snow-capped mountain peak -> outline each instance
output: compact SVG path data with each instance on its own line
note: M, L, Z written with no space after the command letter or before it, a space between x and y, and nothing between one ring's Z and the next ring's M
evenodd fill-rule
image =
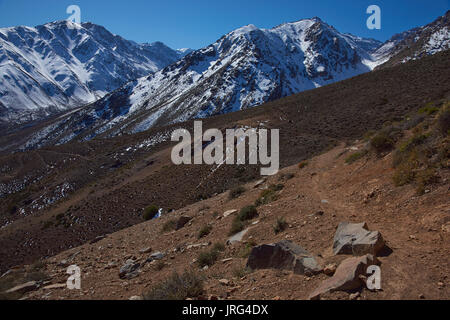
M79 24L64 20L53 22L33 28L23 26L0 29L0 69L2 76L0 80L0 121L27 121L61 111L77 107L95 101L129 81L157 71L183 57L184 53L173 50L159 42L141 45L111 33L103 27L92 23Z

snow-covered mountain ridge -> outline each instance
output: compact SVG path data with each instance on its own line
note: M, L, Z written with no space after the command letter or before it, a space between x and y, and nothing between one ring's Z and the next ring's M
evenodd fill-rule
M149 44L138 44L111 33L103 27L90 23L77 24L66 21L59 21L32 28L23 26L0 29L0 120L23 122L44 117L53 113L68 110L94 101L130 81L157 71L174 62L189 52L172 50L161 42Z

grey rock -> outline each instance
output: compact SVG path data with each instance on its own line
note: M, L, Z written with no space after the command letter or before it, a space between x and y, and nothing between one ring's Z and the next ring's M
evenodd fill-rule
M384 246L385 242L380 232L376 231L369 231L366 223L353 223L344 222L340 223L334 236L333 249L334 254L351 254L359 256L366 254L371 254L376 255Z
M17 293L24 294L31 291L37 290L39 287L38 283L35 281L31 281L14 287L6 291L6 293Z
M367 272L367 268L371 265L376 265L380 262L372 255L368 254L360 257L352 257L345 260L339 265L332 277L325 280L310 294L309 299L320 299L320 296L328 292L341 291L349 291L359 289L364 283L360 276L366 276Z
M322 268L313 256L307 251L291 241L285 240L274 244L265 244L253 248L248 259L247 266L253 269L267 269L271 268L292 271L297 274L312 275L322 272Z
M154 260L159 260L163 259L165 255L163 254L165 253L160 252L156 252L154 253L149 257L152 258Z
M141 264L136 262L130 259L126 261L126 262L120 269L119 273L119 277L122 279L131 279L139 275L139 269L141 265Z

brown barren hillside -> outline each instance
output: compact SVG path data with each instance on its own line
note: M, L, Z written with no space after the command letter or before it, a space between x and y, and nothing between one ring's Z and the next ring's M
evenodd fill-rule
M6 154L0 158L1 223L0 238L0 268L3 272L16 265L28 264L89 242L97 237L124 230L120 233L141 236L125 228L150 228L142 238L136 238L133 253L126 248L119 249L125 255L135 255L144 245L145 239L157 242L162 238L161 247L152 244L152 248L167 251L172 237L178 236L186 241L195 236L198 231L186 229L167 238L159 234L160 220L141 225L143 209L151 205L162 207L167 212L173 209L194 208L191 214L198 210L200 200L205 200L212 210L201 211L206 215L235 207L239 210L241 198L229 203L225 201L224 191L260 179L258 167L250 166L223 166L211 175L212 166L174 166L170 160L171 143L166 140L174 128L184 127L191 128L193 122L189 122L150 130L136 135L79 143L75 143L12 154ZM450 91L449 83L450 51L403 65L377 71L328 86L296 95L244 111L211 118L204 121L204 127L225 129L237 126L247 126L280 129L281 166L287 168L301 161L363 136L367 131L379 129L387 122L401 121L428 103L435 103L448 99ZM389 221L398 228L394 218L399 216L397 210L405 213L402 202L420 204L423 198L415 198L395 188L380 203L378 209L369 207L359 213L360 198L353 196L343 197L348 190L365 190L378 175L384 176L382 182L389 185L388 159L369 162L366 166L373 175L364 179L360 172L351 174L346 171L353 166L345 166L333 157L339 148L314 160L317 175L306 181L303 172L288 184L297 181L292 190L287 187L282 194L284 198L291 192L298 200L279 199L287 211L268 211L292 217L299 212L294 206L311 214L322 205L319 198L329 197L330 211L336 211L336 217L317 218L317 223L323 220L323 230L311 227L310 233L292 233L292 237L305 237L301 244L316 253L328 247L338 222L352 214L363 214L372 229L391 207L393 211ZM217 227L213 227L212 235L225 237L228 231L224 221L213 220ZM406 216L405 228L409 231L407 223L419 233L419 219ZM444 200L436 200L423 214L431 210L431 206L445 205ZM2 138L2 145L18 137L13 135ZM283 236L261 238L257 241L272 241ZM181 256L180 267L192 257ZM267 214L267 229L275 216ZM302 189L309 198L301 202ZM335 172L333 167L342 165L341 169ZM119 253L111 250L111 257ZM94 244L93 250L103 245ZM308 220L301 215L302 223ZM257 189L250 193L255 197ZM115 278L117 272L109 272Z

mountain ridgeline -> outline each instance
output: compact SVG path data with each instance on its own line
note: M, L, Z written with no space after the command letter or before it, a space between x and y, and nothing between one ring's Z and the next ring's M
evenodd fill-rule
M78 26L59 22L60 28L70 30L71 40L88 32L99 35L99 41L88 38L85 43L73 40L63 46L58 39L58 45L72 48L70 52L78 57L92 57L83 70L91 70L93 65L98 67L97 72L81 73L85 82L79 80L79 74L73 73L77 83L86 83L71 94L54 95L64 100L70 111L40 124L21 135L20 139L8 139L8 145L1 141L0 150L28 149L55 144L62 144L72 140L85 141L98 137L110 137L141 132L151 128L198 118L203 118L250 108L287 96L326 85L372 71L376 68L395 65L450 49L449 12L431 24L396 35L386 43L342 33L318 18L307 19L280 25L271 29L261 29L250 25L234 30L207 47L194 51L174 51L159 43L151 45L137 45L110 34L104 28L90 24ZM104 46L110 48L111 55L119 53L119 68L114 59L105 64L104 59L93 53L92 43L102 43L109 37ZM0 91L0 113L8 114L11 110L4 106L5 95ZM105 96L82 108L72 109L83 101L95 100L96 95ZM119 81L116 77L124 67L129 69ZM37 86L30 86L31 90L42 90ZM77 100L77 103L70 103L63 99ZM119 82L126 83L119 88ZM55 108L61 104L55 103ZM5 87L2 83L0 90Z

